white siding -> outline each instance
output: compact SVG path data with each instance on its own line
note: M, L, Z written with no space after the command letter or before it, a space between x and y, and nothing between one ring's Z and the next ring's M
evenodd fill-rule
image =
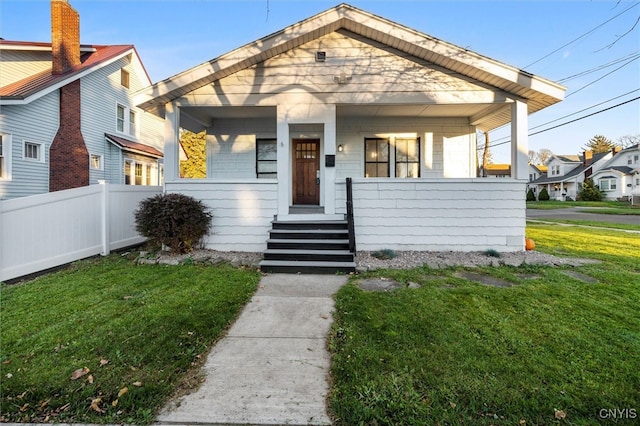
M212 228L206 242L206 248L223 251L235 251L260 252L266 249L266 242L273 218L277 211L277 185L275 180L265 180L256 181L247 180L211 181L206 180L166 184L166 191L170 193L181 193L203 201L210 209L213 215Z
M337 120L337 143L343 145L343 151L336 153L337 178L364 177L364 139L368 137L388 137L393 145L395 137L420 137L421 147L420 176L434 178L448 177L457 178L476 177L474 154L475 150L475 128L469 125L467 118L438 118L368 117L348 117ZM390 171L393 175L393 163ZM394 155L392 146L391 155Z
M472 82L467 78L422 61L346 31L340 31L324 36L222 79L211 85L206 85L190 93L184 100L194 104L210 104L215 101L224 104L275 104L271 96L293 96L297 94L314 93L316 102L323 103L340 103L343 98L345 102L368 103L393 103L404 104L411 103L428 104L443 103L460 104L468 102L497 102L504 99L504 94ZM316 51L326 51L326 62L315 62ZM334 78L351 78L344 84L337 84Z
M394 181L386 179L368 179L360 178L353 181L354 210L357 248L364 251L384 249L427 251L477 251L493 249L503 252L520 251L524 249L525 211L525 184L508 179L499 180L469 179L421 179L413 181ZM338 182L336 206L339 213L346 213L346 190L343 182Z
M240 119L222 120L216 123L213 128L208 129L207 140L207 178L256 178L256 138L276 138L276 123L275 119Z

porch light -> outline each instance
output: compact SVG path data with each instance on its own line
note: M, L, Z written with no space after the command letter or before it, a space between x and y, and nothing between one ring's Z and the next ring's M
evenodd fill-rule
M338 147L337 146L339 152L343 152L343 145L341 144L339 144Z

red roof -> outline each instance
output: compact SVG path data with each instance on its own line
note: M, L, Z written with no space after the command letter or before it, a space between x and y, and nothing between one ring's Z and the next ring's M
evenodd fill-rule
M97 66L130 50L135 50L134 45L114 45L110 46L96 45L81 45L81 52L86 52L81 55L81 63L62 74L52 75L51 68L0 88L0 98L5 99L22 100L40 91L57 84L69 80L73 81L75 76L87 70ZM9 41L1 40L0 45L35 47L40 47L51 48L51 43L45 43Z
M106 138L124 150L145 155L147 155L159 158L163 158L163 153L154 147L140 143L131 141L127 139L109 134L105 134Z

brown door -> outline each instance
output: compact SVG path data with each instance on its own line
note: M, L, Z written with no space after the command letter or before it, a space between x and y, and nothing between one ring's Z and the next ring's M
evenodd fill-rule
M319 205L319 167L320 163L319 154L319 140L313 140L293 139L293 205Z

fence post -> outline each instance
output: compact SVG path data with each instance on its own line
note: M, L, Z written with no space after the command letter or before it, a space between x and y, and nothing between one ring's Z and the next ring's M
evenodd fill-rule
M100 181L100 185L102 186L102 190L101 194L102 198L102 202L100 218L101 223L102 243L102 250L101 255L105 256L109 255L110 251L109 224L110 220L109 215L109 183L105 181Z

